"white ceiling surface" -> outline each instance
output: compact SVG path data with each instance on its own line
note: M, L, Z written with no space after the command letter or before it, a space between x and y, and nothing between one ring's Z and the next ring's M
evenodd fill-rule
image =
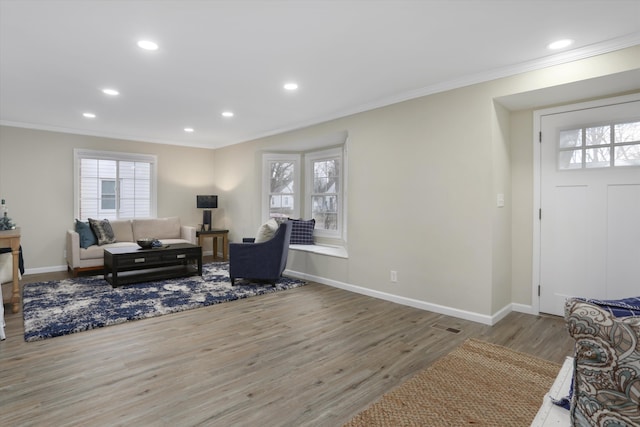
M640 1L511 0L387 1L188 1L0 0L0 124L188 146L216 148L294 129L424 95L640 44ZM567 51L552 54L545 46L558 38L572 38L577 42ZM136 47L138 39L153 39L161 47L152 53ZM281 88L286 81L297 81L300 90L289 94ZM100 92L103 87L117 87L121 95L109 98ZM232 119L220 117L225 109L236 113ZM98 115L94 120L81 117L86 110ZM194 133L183 132L184 127L194 127Z

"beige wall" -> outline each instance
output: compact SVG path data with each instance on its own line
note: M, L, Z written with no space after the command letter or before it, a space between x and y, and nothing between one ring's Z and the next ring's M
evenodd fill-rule
M73 148L81 148L110 151L155 154L158 160L158 189L157 216L179 216L184 224L195 224L201 221L201 213L195 208L195 194L214 193L218 190L214 183L214 152L209 150L104 138L0 126L0 197L7 200L10 216L21 228L25 267L34 272L54 269L66 265L64 255L66 230L73 227L74 216L73 207Z
M299 130L217 150L215 160L217 178L226 181L228 189L225 218L234 240L253 233L260 223L260 195L261 153L270 150L296 150L327 135L348 131L348 259L333 258L322 255L292 252L289 269L350 286L453 309L461 313L473 313L490 317L503 310L510 310L512 304L531 307L533 197L532 110L512 111L495 102L497 98L549 88L640 68L640 46L613 53L419 98ZM497 193L505 194L505 207L497 208L496 202ZM568 103L579 101L585 95L578 93L562 101ZM389 283L390 270L398 271L398 284Z
M492 229L493 233L492 261L493 265L492 278L492 300L491 313L495 313L511 303L512 299L511 286L512 265L511 228L511 217L513 203L511 199L510 126L510 115L507 109L498 104L492 106L494 111L492 135L493 183L493 205L490 209L493 213ZM504 203L502 207L498 206L498 194L502 198Z
M214 213L214 226L229 228L232 242L254 234L261 222L261 156L264 151L293 151L314 146L331 135L348 132L348 259L291 251L289 269L334 283L448 309L463 316L469 313L490 318L514 304L525 307L532 305L533 153L532 106L520 112L504 107L495 99L562 87L570 83L640 69L640 45L617 52L419 98L302 129L216 150L205 150L4 127L0 127L0 195L8 200L12 216L23 226L25 253L30 268L55 266L63 264L64 232L73 222L72 151L73 147L151 153L159 155L159 216L179 215L185 222L200 223L200 213L194 208L194 194L215 191L220 196L219 207ZM580 102L586 95L579 93L563 97L561 103ZM505 207L496 207L497 193L505 194ZM398 283L389 283L390 270L398 271ZM535 107L550 106L544 100Z
M512 238L511 242L512 274L511 280L512 286L512 301L517 303L530 305L532 293L533 225L534 217L533 197L534 179L533 164L533 112L529 110L510 113L510 122L512 186L511 190L512 212L511 222Z

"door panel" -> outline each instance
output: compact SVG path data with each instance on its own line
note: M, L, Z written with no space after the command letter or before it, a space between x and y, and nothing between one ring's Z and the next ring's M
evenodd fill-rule
M540 312L563 315L564 300L570 296L608 299L640 295L640 181L640 166L609 167L592 167L606 164L607 150L586 148L580 156L573 156L566 149L572 147L573 129L591 125L605 128L608 123L624 120L640 121L640 101L540 116L541 117L542 144L540 154L540 204L542 211L540 227ZM579 159L594 155L592 162L581 168Z
M608 263L606 284L610 285L606 289L606 298L613 299L640 295L640 243L640 190L640 185L609 186L608 192L607 245L607 257Z

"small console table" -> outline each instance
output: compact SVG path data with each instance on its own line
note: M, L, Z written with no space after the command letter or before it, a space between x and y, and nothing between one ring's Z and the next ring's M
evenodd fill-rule
M211 237L213 240L212 244L213 250L213 259L216 260L218 259L218 237L222 237L222 254L223 252L222 260L224 261L228 260L228 234L229 230L223 229L212 229L208 230L200 230L196 231L196 235L198 240L198 246L202 246L202 242L203 238Z
M20 228L16 228L11 230L6 230L0 231L0 247L11 247L13 261L12 282L12 295L11 300L12 308L12 312L15 313L19 312L20 308L20 296L19 277L18 270L19 266L20 236Z
M190 275L202 275L202 256L201 247L186 243L179 243L158 248L144 249L137 249L129 247L104 248L104 279L114 287L122 285L147 281L159 280Z

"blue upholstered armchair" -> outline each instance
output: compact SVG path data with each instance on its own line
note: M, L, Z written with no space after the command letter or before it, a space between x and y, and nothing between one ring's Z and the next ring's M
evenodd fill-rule
M252 280L266 281L275 283L281 276L286 266L288 254L288 250L292 226L291 221L280 224L272 239L259 243L233 243L229 245L229 272L232 286L237 278L242 278Z

